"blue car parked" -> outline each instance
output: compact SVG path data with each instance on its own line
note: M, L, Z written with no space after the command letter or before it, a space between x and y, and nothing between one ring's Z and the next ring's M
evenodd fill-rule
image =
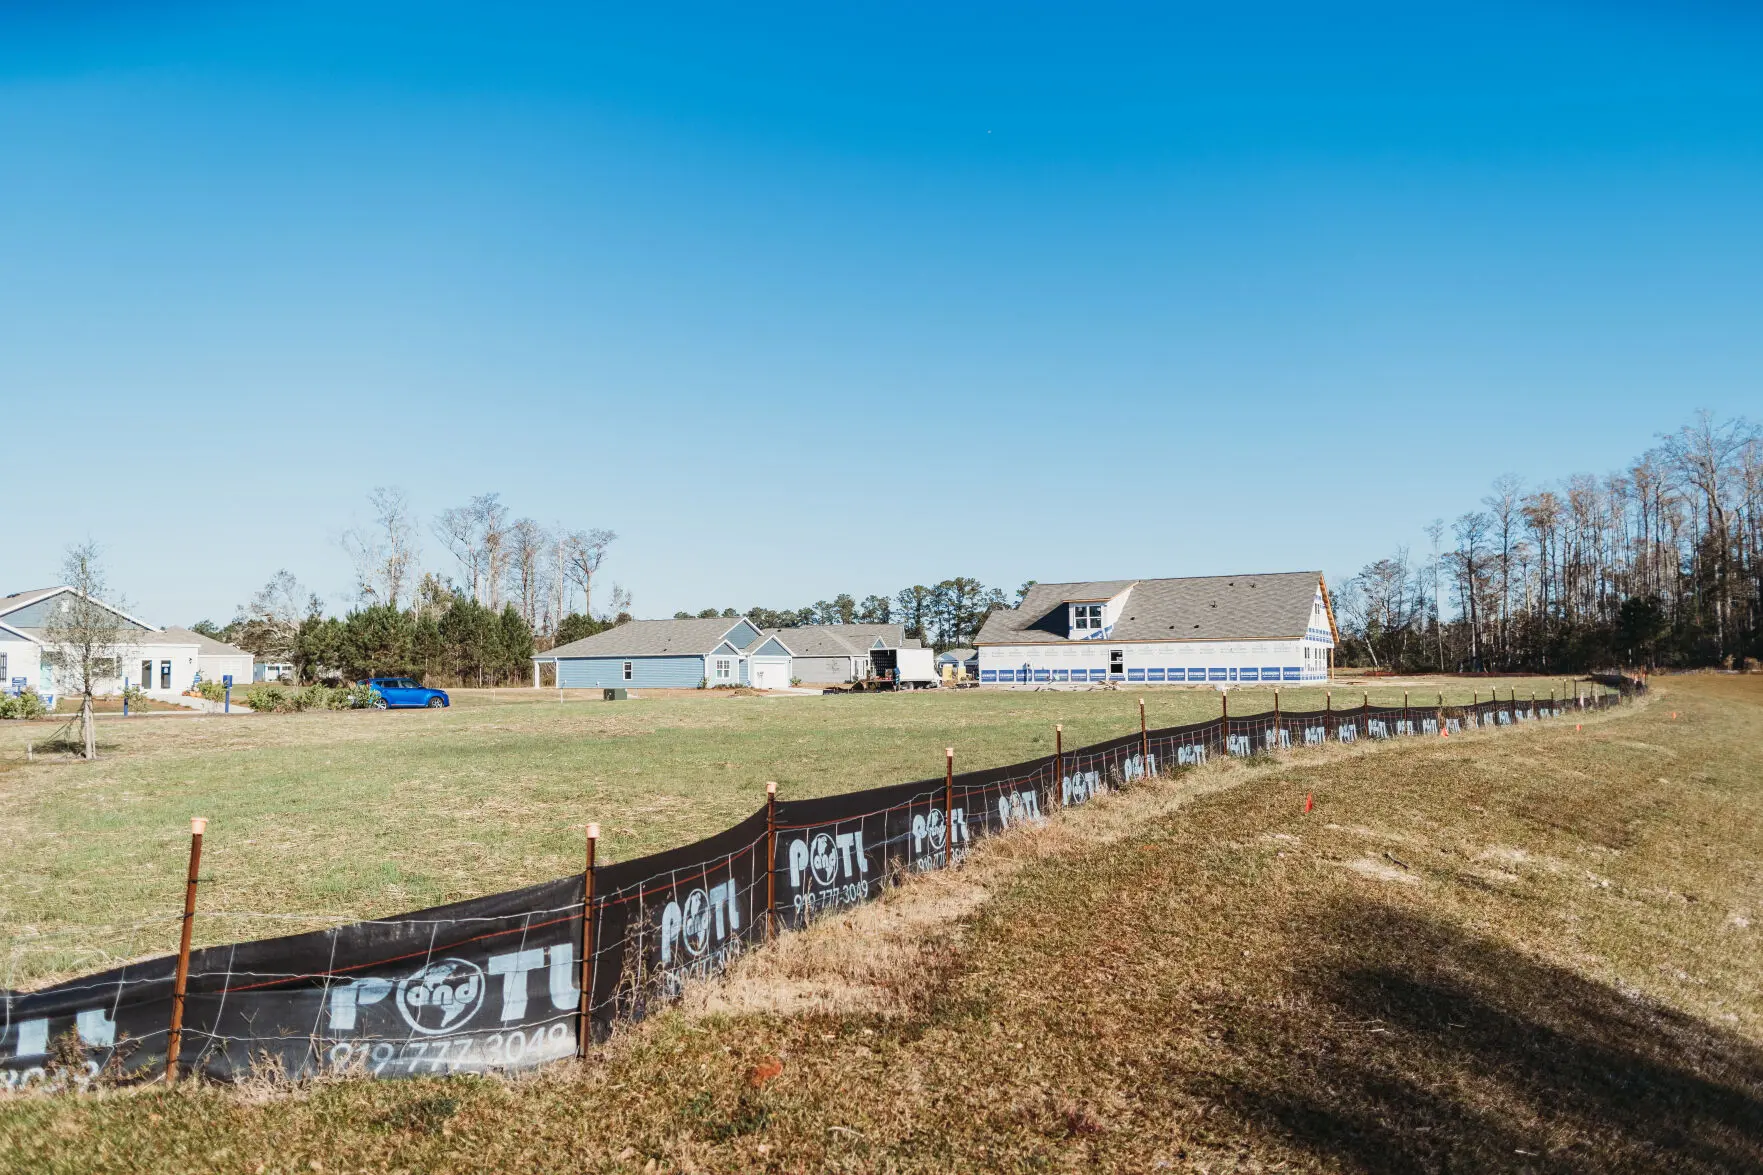
M448 695L442 690L423 687L408 677L370 678L364 683L375 691L374 708L445 708L450 706Z

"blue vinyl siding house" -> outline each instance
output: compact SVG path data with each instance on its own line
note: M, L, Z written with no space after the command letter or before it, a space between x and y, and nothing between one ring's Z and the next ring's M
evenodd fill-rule
M606 658L570 658L557 661L557 687L566 689L611 687L650 688L697 688L705 678L704 659L700 657L635 657L628 659Z
M534 659L534 681L537 686L541 664L554 663L558 688L688 689L708 686L749 684L750 673L748 649L761 646L765 635L747 619L711 619L630 621L615 628L537 655Z

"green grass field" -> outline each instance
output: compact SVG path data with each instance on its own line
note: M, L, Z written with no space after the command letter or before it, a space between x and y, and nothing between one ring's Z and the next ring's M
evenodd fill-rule
M358 917L391 914L579 871L587 821L603 825L602 860L615 861L691 841L734 823L762 803L765 780L777 780L785 795L817 795L942 774L944 746L956 746L958 770L998 765L1050 752L1057 721L1070 747L1135 730L1140 695L1153 727L1213 717L1220 700L1207 690L1064 693L964 690L891 695L736 697L706 693L608 704L528 691L459 692L454 709L437 712L332 712L235 718L174 716L100 721L101 760L90 764L61 757L25 763L25 743L49 737L53 723L0 723L0 833L9 849L8 877L0 887L0 932L8 943L6 985L23 988L174 948L191 815L208 817L197 945L289 933L322 923L287 916ZM1463 701L1496 688L1547 695L1556 679L1428 684L1423 697ZM1247 689L1232 694L1233 714L1270 709L1271 691ZM1293 688L1280 694L1287 709L1322 708L1323 691ZM1388 685L1371 689L1373 703L1400 704L1402 689ZM1336 705L1358 704L1361 690L1340 688Z

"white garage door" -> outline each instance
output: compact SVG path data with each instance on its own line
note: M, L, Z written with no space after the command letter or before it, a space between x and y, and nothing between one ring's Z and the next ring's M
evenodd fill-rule
M787 688L790 683L790 666L788 660L768 661L755 660L751 663L753 686L764 689L778 689Z

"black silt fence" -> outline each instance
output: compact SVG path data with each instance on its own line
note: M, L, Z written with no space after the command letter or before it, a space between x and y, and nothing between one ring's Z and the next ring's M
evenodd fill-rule
M1494 699L1467 706L1368 707L1245 715L1131 734L1019 763L813 799L776 801L723 832L686 846L594 869L593 902L587 904L584 874L390 918L192 951L178 1060L180 1069L224 1081L262 1072L297 1078L340 1072L380 1078L525 1069L577 1054L583 1044L675 997L689 980L719 974L745 949L821 915L870 901L908 875L957 865L975 842L1156 775L1225 755L1250 756L1290 747L1445 734L1604 709L1645 687L1620 677L1604 683L1618 691L1568 700ZM165 955L26 993L6 991L0 1037L0 1083L16 1086L44 1074L54 1056L78 1057L79 1072L144 1078L165 1072L176 958Z

